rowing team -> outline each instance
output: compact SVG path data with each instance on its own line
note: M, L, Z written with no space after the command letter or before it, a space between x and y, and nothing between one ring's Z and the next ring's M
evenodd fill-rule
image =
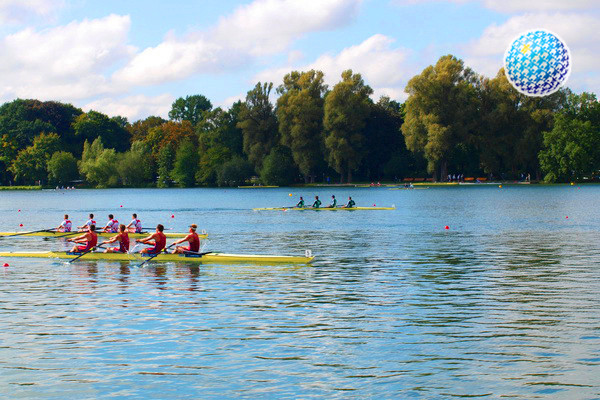
M141 233L143 229L142 224L136 213L132 213L132 220L129 224L125 226L126 231L132 233ZM120 225L118 220L114 218L114 214L108 214L108 222L102 230L103 232L114 233L118 233ZM58 232L71 232L72 228L72 223L66 213L63 220L56 230ZM84 232L88 230L91 225L96 226L96 222L94 219L94 214L89 214L89 219L81 226L77 227L78 230Z
M348 202L340 208L351 208L355 207L356 203L352 199L351 197L348 197ZM330 204L324 208L337 208L337 201L334 194L332 195ZM315 196L315 200L311 207L314 208L320 208L322 203L319 199L319 196ZM302 195L299 202L294 206L297 208L306 208L306 206Z
M136 242L152 246L151 248L145 248L140 252L147 254L157 254L164 250L166 246L166 237L164 233L164 225L158 224L155 232L142 239L137 239ZM96 227L93 223L84 234L66 241L77 243L70 252L82 253L91 251L98 245L98 237L96 231ZM120 247L115 247L107 248L103 253L129 253L130 241L128 234L127 228L124 224L120 224L118 234L103 242L99 246L118 242ZM189 225L189 234L183 238L172 243L170 247L184 242L188 242L189 246L177 246L173 253L199 252L200 248L200 239L196 232L197 228L196 224Z

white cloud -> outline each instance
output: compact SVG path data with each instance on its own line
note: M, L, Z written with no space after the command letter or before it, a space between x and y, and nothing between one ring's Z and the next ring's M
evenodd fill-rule
M394 0L393 3L404 5L410 5L422 3L453 3L457 4L478 3L487 8L504 13L513 13L533 11L541 12L560 11L591 10L599 10L598 0L501 0L410 0Z
M240 101L244 101L246 97L246 93L240 93L233 96L228 97L216 105L225 109L229 109L235 102Z
M0 23L20 23L29 22L32 17L40 17L47 18L52 17L55 12L64 6L64 0L0 0Z
M135 57L122 69L116 72L113 78L120 84L156 84L185 78L197 73L214 73L233 69L251 62L256 57L273 54L282 51L294 40L307 33L335 28L353 19L362 0L256 0L250 4L238 7L231 15L221 18L215 27L206 32L199 32L180 39L170 35L159 45L145 49Z
M98 94L118 90L111 86L104 75L105 70L130 56L134 49L125 44L130 25L130 17L111 15L104 18L74 22L52 29L38 31L28 28L7 36L0 42L0 52L3 62L0 66L0 89L4 97L33 97L41 99L50 99L71 100L85 98Z
M280 83L284 75L294 70L306 71L312 69L324 71L326 84L333 85L340 81L341 72L347 69L351 69L356 73L361 73L366 82L375 90L375 99L384 94L394 99L400 100L404 98L403 88L408 79L414 74L414 68L408 63L407 59L410 52L406 49L393 47L394 39L380 34L375 34L358 45L349 47L336 54L326 54L319 57L312 63L300 66L289 65L275 69L266 70L255 76L254 81L270 81L276 84Z
M167 119L174 97L170 94L163 94L156 96L136 95L128 96L121 98L103 98L89 103L82 107L86 111L93 110L105 113L110 116L114 116L118 115L127 117L132 122L150 115L156 115Z

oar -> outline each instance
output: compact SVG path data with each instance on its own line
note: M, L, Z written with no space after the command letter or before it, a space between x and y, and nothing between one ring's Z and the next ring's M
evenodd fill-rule
M54 232L55 230L55 228L51 228L47 229L37 230L35 231L21 232L14 234L3 236L4 237L12 237L16 236L27 235L42 232Z
M139 265L138 267L141 267L148 262L159 255L159 254L163 251L159 252L150 257ZM162 250L165 251L175 245L175 243L172 244L166 247L166 248Z
M156 229L156 227L151 228L147 227L143 227L142 229L148 231L155 231ZM164 228L164 230L171 230L174 228Z
M183 255L184 254L188 254L201 256L212 253L214 252L198 252L188 251L184 251Z
M75 258L70 260L69 263L71 263L75 261L80 258L96 249L101 248L104 246L104 243L97 246L92 247L91 249L81 254Z
M66 234L55 236L57 235L51 237L55 238L60 238L74 235L78 234L82 234L86 232L87 231L71 231L73 232L64 233Z

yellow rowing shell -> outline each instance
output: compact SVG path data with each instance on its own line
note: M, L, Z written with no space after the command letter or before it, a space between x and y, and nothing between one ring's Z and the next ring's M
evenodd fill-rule
M187 254L170 254L162 253L152 259L153 262L185 262L210 264L308 264L315 258L312 256L290 256L268 255L237 254L215 253L210 253L201 255ZM80 260L91 260L98 261L102 260L113 261L133 261L137 262L146 260L150 257L136 253L131 254L125 253L113 253L91 252L82 256ZM58 252L50 251L48 252L0 252L0 257L42 258L74 259L82 253Z
M43 232L36 232L32 233L22 232L0 232L0 237L8 237L18 235L17 237L27 237L31 236L44 237L51 237L60 238L58 237L71 238L82 234L86 232L63 232L45 231ZM188 235L188 233L164 232L167 238L182 238ZM141 233L128 233L129 238L143 238L148 236L154 232L143 232ZM116 235L116 233L97 232L99 237L112 237ZM206 239L208 235L204 233L197 235L202 239Z
M339 211L343 210L347 211L366 210L394 210L397 208L394 206L390 207L360 207L344 208L340 207L334 208L329 208L325 207L319 208L306 207L302 208L294 207L266 208L253 208L254 211L305 211Z

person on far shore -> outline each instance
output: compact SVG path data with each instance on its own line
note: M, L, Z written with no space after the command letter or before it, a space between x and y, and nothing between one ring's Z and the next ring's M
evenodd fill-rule
M298 208L303 208L305 207L305 203L303 198L301 195L300 200L296 205L295 207Z
M331 195L332 199L328 207L326 208L336 208L337 204L337 199L336 201L335 195Z
M174 242L173 244L179 244L184 242L188 242L190 246L176 246L175 250L171 253L173 254L194 253L198 253L200 249L200 240L198 234L196 233L197 227L196 223L189 226L189 234L185 237L181 239Z
M123 224L119 224L119 233L108 240L103 242L102 244L108 244L113 243L119 241L119 247L107 248L103 253L127 253L129 250L130 242L128 234L126 230L126 226Z
M128 232L135 233L141 233L142 231L142 225L141 221L137 218L137 214L133 212L132 216L132 220L126 227L128 231Z
M69 219L69 217L66 213L64 216L64 219L60 225L56 229L57 232L71 232L72 224L72 223Z
M91 213L90 212L88 221L86 221L84 225L80 226L77 227L79 231L87 231L89 230L89 226L94 225L96 225L96 221L94 219L94 214Z
M312 203L312 208L319 208L321 205L322 204L321 201L320 201L318 196L315 196L315 200L313 204Z
M165 248L166 244L166 237L164 233L163 234L164 228L163 224L158 224L154 233L145 238L136 240L137 243L141 243L150 245L155 247L148 248L142 249L141 253L153 254L157 254L161 252Z
M351 208L355 207L355 203L350 196L349 198L348 196L348 203L347 201L346 205L342 206L344 208Z

